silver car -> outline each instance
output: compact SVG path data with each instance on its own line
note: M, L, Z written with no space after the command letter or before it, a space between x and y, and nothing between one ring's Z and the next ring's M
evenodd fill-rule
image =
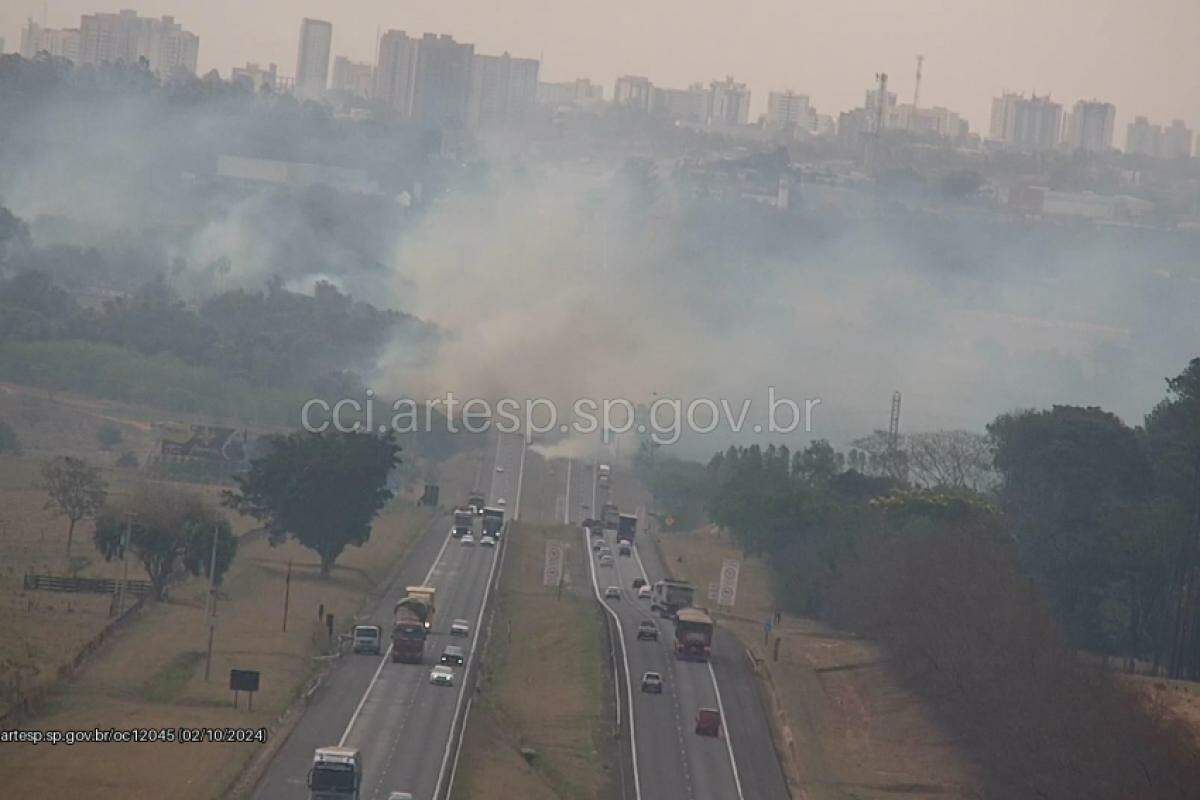
M442 665L438 665L433 667L430 673L430 682L435 685L454 686L454 671L450 667Z

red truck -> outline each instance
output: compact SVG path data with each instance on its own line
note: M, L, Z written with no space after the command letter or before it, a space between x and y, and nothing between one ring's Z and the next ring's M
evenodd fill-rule
M392 632L392 662L422 663L425 643L434 617L434 599L436 591L434 587L420 586L407 587L407 596L398 601L394 608L394 622Z
M714 629L714 620L703 610L689 607L681 609L675 614L674 649L677 658L684 660L708 661L711 653L711 646Z

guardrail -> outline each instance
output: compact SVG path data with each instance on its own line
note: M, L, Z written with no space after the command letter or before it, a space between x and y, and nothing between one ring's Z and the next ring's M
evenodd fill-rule
M124 583L127 593L141 597L153 593L153 585L148 581L135 579L120 581L115 579L72 577L26 573L23 578L23 589L30 590L82 593L113 594L117 591L119 585Z

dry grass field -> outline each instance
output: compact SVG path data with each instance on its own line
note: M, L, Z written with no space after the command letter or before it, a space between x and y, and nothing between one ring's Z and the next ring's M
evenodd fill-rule
M603 622L591 596L580 545L567 549L569 583L560 594L541 585L546 540L554 539L572 544L578 540L577 529L564 526L521 524L513 531L508 547L492 637L487 649L484 682L471 713L453 797L462 800L580 800L615 796L616 753L612 737L610 709L605 705ZM530 748L538 754L529 762L521 755L521 748Z

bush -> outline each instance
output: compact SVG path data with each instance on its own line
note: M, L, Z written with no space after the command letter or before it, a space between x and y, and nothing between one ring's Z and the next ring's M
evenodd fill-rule
M0 453L6 453L19 454L22 450L20 442L14 429L4 420L0 420Z
M117 458L116 465L120 467L131 468L137 468L139 465L139 461L137 457L132 451L126 450Z

